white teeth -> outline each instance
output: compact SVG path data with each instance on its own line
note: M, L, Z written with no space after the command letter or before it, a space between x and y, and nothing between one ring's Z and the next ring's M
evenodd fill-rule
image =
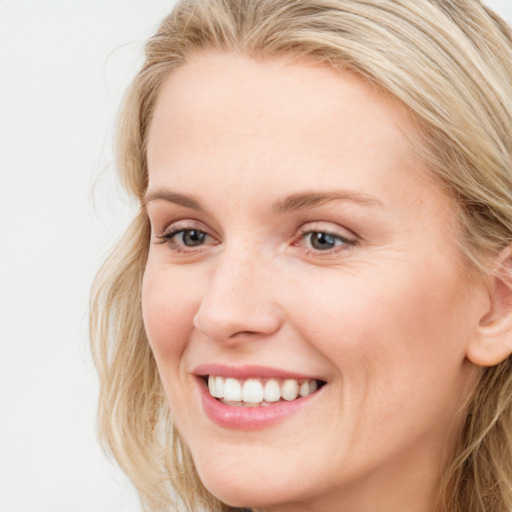
M298 395L299 389L298 382L294 379L288 379L283 382L281 389L281 395L284 400L290 401L296 399Z
M215 397L219 397L218 396L216 392L216 378L210 378L212 377L208 378L208 388L211 395L211 396Z
M276 402L280 400L281 396L281 392L279 384L277 380L273 379L269 379L265 385L264 392L264 398L266 402Z
M224 398L224 379L221 377L208 377L208 387L211 395L216 398Z
M299 391L300 396L303 397L308 396L310 393L310 385L308 381L304 381L300 386Z
M208 388L211 396L220 399L224 403L231 406L255 407L262 406L267 406L280 400L291 401L301 397L305 397L315 392L318 388L318 384L316 380L308 380L300 382L295 379L286 379L280 383L277 379L269 379L263 384L262 380L254 378L243 381L232 378L226 378L219 376L208 376Z
M244 402L259 403L263 402L264 395L263 386L259 380L255 379L250 379L244 382L242 390L242 398Z
M224 385L224 396L223 398L227 401L242 401L242 388L239 381L235 379L231 378L226 378Z
M218 377L214 377L215 381L215 390L216 394L211 396L213 396L217 398L224 398L224 392L225 382L223 377L217 376ZM209 383L211 379L212 381L212 377L209 377Z

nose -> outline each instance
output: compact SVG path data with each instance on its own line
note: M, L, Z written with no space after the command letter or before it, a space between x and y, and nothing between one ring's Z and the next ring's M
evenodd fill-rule
M209 281L194 320L195 328L210 339L219 343L232 344L268 337L280 329L282 322L282 313L274 299L275 281L270 262L265 263L263 258L257 256L254 251L228 251L218 255L210 270Z

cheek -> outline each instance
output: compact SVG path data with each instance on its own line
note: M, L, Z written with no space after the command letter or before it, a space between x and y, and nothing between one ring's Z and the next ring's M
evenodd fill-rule
M181 278L181 272L173 272L169 269L160 268L149 262L144 274L142 293L142 310L145 329L152 349L161 373L164 365L180 362L179 358L185 348L193 328L193 321L197 308L193 296L191 282ZM182 292L187 289L187 293Z
M384 456L387 451L421 439L427 442L435 443L457 428L457 413L466 398L471 380L468 368L464 363L464 342L467 331L460 319L463 311L453 312L455 299L459 292L447 282L443 292L410 276L402 275L400 279L386 281L375 279L347 278L341 283L324 286L322 292L302 303L294 299L297 309L292 316L301 322L297 327L315 348L329 360L339 376L333 379L333 394L338 397L333 408L337 431L345 431L346 446L340 453L352 453L355 465L360 454L354 447L370 447Z
M320 291L311 281L307 298L296 289L290 295L290 303L295 312L291 316L300 322L298 328L315 348L331 361L341 374L342 388L346 403L362 404L377 403L396 409L414 393L423 399L443 400L450 392L440 390L448 387L456 393L461 384L461 369L464 361L466 341L470 333L466 316L468 311L462 281L444 276L425 275L416 267L409 272L372 274L346 275L338 282L324 280Z

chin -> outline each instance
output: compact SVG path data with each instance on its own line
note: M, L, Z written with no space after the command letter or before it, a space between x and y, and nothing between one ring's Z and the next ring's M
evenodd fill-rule
M284 503L289 503L291 497L284 493L282 489L277 490L268 485L257 484L255 481L246 482L248 481L239 482L237 475L230 475L230 479L226 480L217 478L203 480L203 483L209 492L224 503L232 507L243 508L261 508L275 506Z
M225 504L234 507L258 508L274 506L295 501L301 501L302 497L296 494L299 479L296 474L290 483L284 475L290 475L286 468L274 466L274 471L256 467L249 467L242 458L236 463L216 463L200 464L196 465L199 476L203 484L209 492Z

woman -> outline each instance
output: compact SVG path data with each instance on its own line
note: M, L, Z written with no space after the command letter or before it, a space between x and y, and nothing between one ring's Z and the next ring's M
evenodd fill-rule
M511 511L512 282L510 274L512 223L512 35L505 23L476 0L195 0L180 2L146 46L146 61L128 93L119 125L119 171L125 187L140 201L141 211L98 275L93 292L91 332L101 381L100 428L104 441L136 485L147 510L172 510L174 488L188 509L345 512Z

